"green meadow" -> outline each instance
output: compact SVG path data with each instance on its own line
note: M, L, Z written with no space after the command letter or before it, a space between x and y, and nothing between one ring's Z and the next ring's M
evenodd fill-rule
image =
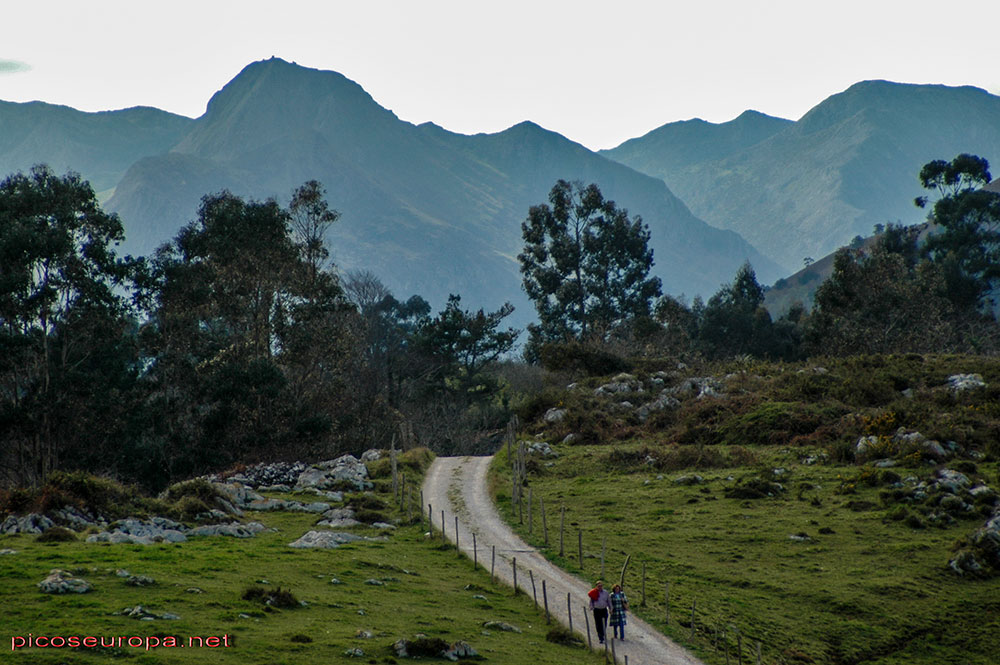
M181 663L204 662L281 665L307 665L311 663L394 663L400 661L391 647L398 639L414 640L417 635L452 643L463 639L479 653L483 662L548 664L601 662L582 648L556 644L545 639L550 628L527 596L490 582L490 576L436 538L428 538L419 523L402 526L382 540L354 542L331 550L295 550L287 545L312 528L317 516L299 513L271 512L247 514L275 530L244 540L220 536L193 538L184 543L146 546L76 542L38 543L34 535L0 536L0 549L14 549L18 553L0 556L3 662L42 663ZM20 648L12 652L12 640L42 636L125 638L123 646L106 648ZM94 584L92 593L47 596L35 586L54 568L68 570ZM280 608L243 597L253 587L290 592L299 606ZM157 615L172 613L181 618L143 621L118 613L138 605ZM171 636L186 645L191 637L206 638L203 646L161 647L146 651L145 640L153 637L165 645ZM153 586L133 587L115 573L120 569L153 578ZM502 622L519 628L519 633L483 626L488 622ZM366 526L350 529L358 534L376 536L377 531ZM143 638L143 646L128 647L127 637ZM207 647L213 635L221 646Z
M714 398L683 400L676 410L644 425L591 390L609 378L589 379L574 390L552 390L536 415L551 405L568 411L557 425L529 419L524 438L550 441L559 457L529 456L522 505L516 511L511 501L511 472L506 450L497 455L492 471L493 490L503 515L517 531L561 566L588 579L620 580L624 563L626 592L636 613L709 663L739 662L756 663L758 644L762 663L798 663L900 665L951 663L993 665L998 662L996 636L1000 630L1000 577L959 576L947 565L993 507L985 504L958 518L935 516L940 507L904 500L901 489L929 479L941 468L959 469L975 483L998 486L1000 471L994 446L998 413L994 387L970 397L950 398L935 387L951 372L970 369L976 359L891 359L830 365L826 373L800 372L802 366L715 367L715 375L743 371L726 382L726 393ZM939 463L900 450L889 467L874 466L875 460L848 459L859 434L878 434L884 443L898 426L946 434L983 453ZM991 382L997 378L997 362L977 366ZM580 444L559 443L570 432L586 432ZM560 556L560 523L565 509L565 526ZM541 507L544 503L548 540L546 547ZM532 501L530 526L526 502L529 489Z

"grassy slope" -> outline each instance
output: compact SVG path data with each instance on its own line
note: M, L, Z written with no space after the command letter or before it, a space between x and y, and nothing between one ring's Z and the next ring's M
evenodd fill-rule
M41 544L26 535L0 537L0 549L13 548L19 553L0 556L0 605L3 609L3 649L12 661L39 663L105 663L123 655L134 663L187 663L196 662L289 664L352 662L394 663L391 643L421 633L449 641L466 640L489 662L546 664L600 662L582 649L555 645L544 639L548 628L527 598L502 587L491 587L488 573L472 571L469 562L435 540L427 540L419 524L400 528L384 542L353 543L334 550L295 550L286 545L313 527L316 515L271 512L248 515L279 530L246 541L222 537L192 539L183 544L147 546L74 543ZM9 655L13 635L126 636L173 635L186 636L231 635L232 648L163 648L146 653L141 647L110 650L32 649ZM54 567L75 571L94 585L94 592L82 595L51 596L40 593L35 585ZM240 599L245 589L261 580L289 590L309 607L268 611L262 605ZM142 621L113 614L138 603L155 613L173 612L182 618L175 620ZM119 568L155 578L157 585L145 588L129 587L114 572ZM521 627L523 634L484 630L484 621L500 620ZM364 658L349 658L344 652L358 646L365 652ZM368 579L382 580L384 587L364 584ZM371 631L373 638L356 637L359 631ZM358 533L368 534L374 530L360 526ZM204 593L188 592L193 586Z
M542 546L538 497L546 501L551 558L590 579L599 576L602 541L607 541L605 577L616 579L627 554L632 556L626 580L633 606L644 617L712 663L726 663L725 644L734 657L738 633L743 635L744 657L750 663L759 639L764 663L982 663L996 663L995 635L1000 626L1000 580L963 580L946 569L953 544L983 524L980 514L944 527L913 529L906 520L888 518L897 505L885 505L881 495L888 485L870 486L857 480L871 475L871 467L837 459L861 429L873 433L900 425L940 434L948 430L971 447L993 435L998 413L992 392L964 400L950 400L934 389L948 372L979 370L991 381L998 380L996 363L970 359L875 360L870 366L832 365L817 393L813 374L798 374L797 367L757 366L752 393L735 389L746 380L727 383L733 392L710 409L692 400L649 429L593 400L587 390L562 395L570 411L564 424L546 431L546 439L559 442L568 429L579 428L601 444L555 446L560 455L553 465L531 462L529 480L535 503L532 542ZM769 476L772 469L784 469L777 479L788 491L763 499L726 498L725 492L751 477ZM494 467L499 506L525 536L528 528L511 513L508 466L502 453ZM702 447L702 469L682 468L696 457L697 446L670 446L671 441L728 436L727 443ZM927 477L936 467L911 457L892 470L902 476ZM996 487L1000 475L995 456L977 462L973 476ZM558 509L566 506L566 557L558 557ZM674 461L671 468L652 469L641 462L648 455ZM678 485L672 480L690 472L702 475L702 485ZM642 565L647 570L647 608L639 608ZM881 396L878 388L889 374L897 377L897 386ZM664 584L670 582L670 625L665 625ZM787 406L797 387L808 389L809 398ZM584 570L577 561L578 531L584 535ZM818 452L832 455L827 463L805 463ZM892 392L910 385L917 393L910 399ZM738 440L765 441L772 437L779 441L738 447ZM694 602L696 632L691 640L690 614ZM907 515L920 516L919 507L907 506ZM712 422L707 433L698 419Z

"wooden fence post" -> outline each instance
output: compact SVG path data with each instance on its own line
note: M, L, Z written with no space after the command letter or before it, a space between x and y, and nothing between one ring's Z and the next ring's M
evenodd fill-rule
M441 518L442 544L446 543L445 522L445 512L443 509L441 512Z
M529 568L529 577L531 582L532 590L533 601L536 611L538 607L537 598L537 592L535 582L533 576L533 571Z
M547 599L547 595L546 582L544 578L542 581L543 595L543 599L546 618L546 624L550 624L550 617Z
M591 633L589 622L589 615L588 608L584 605L583 613L585 620L586 628L587 632L588 648L592 650L593 649Z
M567 610L569 626L570 633L574 632L573 631L572 615L571 606L571 592L567 592Z
M492 546L491 567L491 584L495 584L495 545Z
M514 594L516 596L518 592L517 579L517 572L516 557L513 557L512 560L513 580Z
M476 570L478 566L478 552L476 535L474 531L472 535L473 537L474 563L474 570Z
M583 567L583 555L582 532L581 528L578 532L578 545L579 565L582 571Z

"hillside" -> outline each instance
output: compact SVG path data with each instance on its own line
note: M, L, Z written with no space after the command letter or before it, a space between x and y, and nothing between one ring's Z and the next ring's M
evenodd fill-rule
M849 242L856 234L869 235L874 225L888 222L909 224L923 221L924 213L911 204L922 192L916 175L922 165L934 159L950 159L963 151L1000 161L1000 98L976 88L901 84L884 81L865 81L826 99L793 124L752 114L721 125L673 123L602 154L665 180L699 217L716 226L737 231L762 251L790 271L801 265L804 257L818 258Z
M38 102L26 103L0 102L0 175L28 169L37 164L45 163L58 173L73 170L83 174L98 193L105 193L114 188L129 167L140 158L167 152L194 125L191 119L150 108L140 107L110 112L86 113L67 107Z
M651 229L657 271L670 293L711 293L747 258L766 276L778 277L778 268L732 232L715 229L699 221L660 181L599 156L557 134L526 122L494 135L458 135L431 124L416 126L402 121L374 101L360 86L337 73L308 69L276 59L251 64L212 98L205 113L168 154L141 159L126 173L108 205L125 220L130 251L146 253L171 237L181 225L193 218L201 195L222 188L250 197L287 199L292 190L307 179L319 179L327 189L330 203L344 214L327 239L340 269L365 268L377 273L398 295L419 293L439 304L451 293L461 293L468 304L494 308L511 299L518 307L515 317L521 326L534 315L521 291L517 254L521 248L520 224L530 206L545 201L551 186L560 178L599 183L605 194L645 219Z
M690 367L654 363L627 374L557 384L525 405L518 464L502 449L494 460L494 493L502 515L525 540L568 571L586 578L623 579L634 612L710 663L747 662L819 664L930 665L942 662L993 665L996 653L986 636L1000 628L996 591L1000 590L1000 497L997 436L1000 366L994 358L910 354L815 360L802 365L747 361ZM512 467L523 469L520 506L512 498Z

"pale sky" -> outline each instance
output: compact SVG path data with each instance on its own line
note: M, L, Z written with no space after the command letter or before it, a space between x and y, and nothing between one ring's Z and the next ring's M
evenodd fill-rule
M496 132L527 119L594 149L611 147L668 122L698 117L715 123L729 120L748 108L794 120L825 98L866 79L977 86L1000 94L999 41L1000 1L850 0L601 1L353 0L349 2L296 0L173 0L155 3L141 0L0 0L0 101L40 100L92 111L147 105L192 117L201 116L210 97L250 62L275 56L310 67L337 71L360 84L382 105L411 123L431 121L460 133Z

